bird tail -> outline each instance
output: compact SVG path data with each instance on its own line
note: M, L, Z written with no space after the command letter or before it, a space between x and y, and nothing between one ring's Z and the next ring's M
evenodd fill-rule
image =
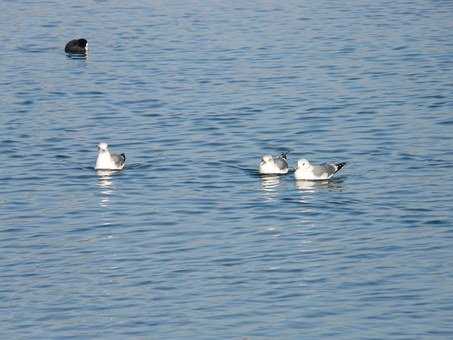
M121 153L120 155L122 158L124 163L126 160L126 155L123 153Z
M281 152L281 157L286 160L287 160L287 156L289 152L287 151L285 152Z
M342 163L337 163L335 164L337 168L336 172L337 172L343 168L346 164L346 162L340 162Z

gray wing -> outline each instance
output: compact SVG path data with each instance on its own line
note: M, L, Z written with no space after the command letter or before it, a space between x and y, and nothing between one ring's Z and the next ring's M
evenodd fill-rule
M125 163L126 158L124 154L119 154L121 155L115 154L111 154L112 159L116 166L120 167L121 166Z
M286 159L280 156L276 157L273 157L274 162L280 170L288 169L288 163Z
M321 165L317 165L313 166L312 171L314 175L319 177L325 174L328 176L331 176L336 173L337 169L337 166L334 164L323 164Z

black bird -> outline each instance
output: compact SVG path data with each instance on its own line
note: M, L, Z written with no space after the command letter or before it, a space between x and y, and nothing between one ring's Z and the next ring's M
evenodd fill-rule
M88 43L86 39L73 39L67 43L65 47L65 51L66 53L77 54L86 54L88 48L87 47Z

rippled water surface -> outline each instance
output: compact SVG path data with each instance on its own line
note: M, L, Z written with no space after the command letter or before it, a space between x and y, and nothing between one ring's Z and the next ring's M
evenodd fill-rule
M93 1L1 1L0 6L0 90L2 104L0 108L0 335L2 339L97 338L291 339L314 338L345 339L445 339L453 337L453 97L453 3L449 1ZM292 175L260 178L255 171L261 154L288 151L292 167L300 157L316 162L347 161L347 166L330 182L297 182ZM127 154L127 169L116 173L95 173L96 143L107 141L113 150ZM69 58L63 53L66 41L80 36L89 40L90 51L87 58Z

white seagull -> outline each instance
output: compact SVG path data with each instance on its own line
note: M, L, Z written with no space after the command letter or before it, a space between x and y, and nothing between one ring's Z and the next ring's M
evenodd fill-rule
M305 159L299 160L295 169L295 178L298 180L324 180L329 179L336 173L343 168L346 163L345 162L339 163L329 163L318 165L312 165L309 161Z
M124 153L119 154L111 154L108 149L108 143L99 143L97 147L98 149L98 154L95 167L95 170L119 170L123 169L125 165L126 157Z
M262 174L284 174L288 173L288 167L287 154L283 153L278 156L264 155L261 160L259 167L259 172Z

